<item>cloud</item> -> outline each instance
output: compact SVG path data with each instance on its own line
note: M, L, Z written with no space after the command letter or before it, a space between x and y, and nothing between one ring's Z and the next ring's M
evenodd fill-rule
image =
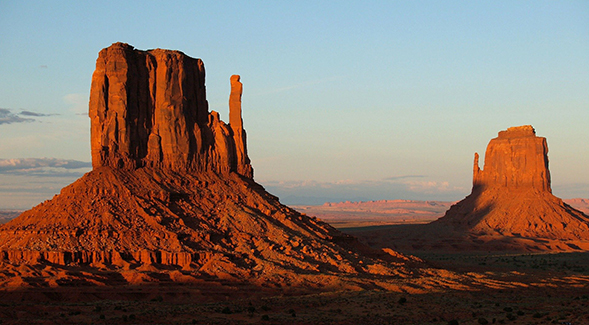
M385 178L382 180L389 181L397 181L403 179L416 178L420 178L427 177L424 175L402 175L400 176L394 176Z
M0 124L10 124L14 123L33 122L38 120L33 117L44 117L57 115L59 114L48 114L33 112L34 111L23 110L17 114L13 113L11 109L4 108L0 108Z
M10 124L17 123L30 122L35 121L35 119L23 117L19 116L15 114L9 109L4 108L0 108L0 125L3 124Z
M271 193L280 197L282 202L286 204L322 204L326 202L357 201L392 199L437 200L446 200L453 201L463 198L466 194L467 189L451 185L449 181L425 180L418 181L414 178L428 178L424 175L402 175L375 180L341 180L325 182L313 181L260 181Z
M19 158L17 159L0 159L0 174L38 176L65 177L72 177L81 176L91 168L91 163L82 161L53 158Z
M26 116L37 117L54 116L59 114L46 114L40 113L24 110L22 110L19 115Z

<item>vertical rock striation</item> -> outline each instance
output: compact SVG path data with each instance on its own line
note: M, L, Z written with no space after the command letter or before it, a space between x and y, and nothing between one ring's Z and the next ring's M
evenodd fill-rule
M137 50L128 44L116 43L100 52L92 79L89 115L91 119L91 143L93 167L105 166L127 169L134 169L146 166L180 171L195 170L211 170L221 173L236 172L246 177L254 177L245 146L245 133L241 121L241 84L238 76L232 77L232 92L230 98L230 119L235 126L230 127L220 120L218 113L209 111L206 97L204 64L201 60L192 58L179 51L157 49L146 51Z
M507 190L531 190L541 192L551 192L550 181L550 175L548 167L548 149L546 139L535 135L535 131L531 125L512 127L498 133L498 137L491 140L486 150L485 157L484 169L480 170L478 162L479 158L476 152L473 177L473 189L503 188Z
M470 233L483 234L493 234L562 240L589 240L589 218L581 212L574 209L552 194L548 164L548 149L546 139L542 137L537 137L532 126L512 127L500 132L497 137L490 141L486 150L484 168L479 169L479 156L475 153L473 172L473 186L471 194L450 208L443 217L432 223L449 225Z

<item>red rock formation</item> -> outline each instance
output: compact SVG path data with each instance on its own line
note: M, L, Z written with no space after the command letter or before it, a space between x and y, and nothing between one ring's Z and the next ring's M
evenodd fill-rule
M147 265L172 265L202 274L270 282L293 281L301 274L316 274L323 272L350 274L367 273L399 275L402 264L411 260L400 255L373 251L321 221L301 214L283 205L252 180L253 172L247 155L246 140L241 115L241 84L238 76L231 76L230 126L221 121L217 112L208 112L202 62L176 51L162 50L139 51L126 44L116 43L100 52L92 79L90 107L93 170L62 190L56 197L33 208L0 228L0 262L16 263L52 263L60 265L85 265L129 269ZM387 265L382 259L398 263Z
M451 225L457 229L462 229L472 233L493 234L562 240L589 240L589 217L567 205L551 193L547 143L545 138L536 136L533 127L527 126L513 127L499 133L498 137L491 140L486 150L484 168L480 169L478 163L478 154L475 154L472 193L467 197L450 208L444 216L433 224Z
M212 170L223 173L234 171L250 179L253 175L245 145L245 133L241 120L241 84L238 76L233 76L231 80L233 86L230 103L231 129L220 120L217 113L209 114L205 88L205 72L202 60L189 57L178 51L161 50L139 51L126 44L116 43L100 52L92 79L89 114L91 119L91 147L94 167L109 166L117 168L134 169L146 166L171 169L179 171L190 170Z
M234 142L236 146L236 168L238 173L247 177L253 178L253 170L250 164L249 156L247 156L246 133L243 128L243 124L241 110L241 100L243 87L239 75L234 75L230 77L231 85L231 92L229 101L230 113L230 125L233 132Z
M494 188L504 188L509 190L522 189L541 192L546 191L551 192L550 183L550 174L548 168L548 149L546 139L535 135L535 131L531 125L516 127L512 127L498 133L498 137L491 140L485 154L484 170L480 170L478 162L478 154L475 153L473 180L473 187Z

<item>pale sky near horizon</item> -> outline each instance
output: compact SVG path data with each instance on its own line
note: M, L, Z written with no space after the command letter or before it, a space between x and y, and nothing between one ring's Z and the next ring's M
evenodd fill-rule
M139 49L164 48L178 50L205 61L207 93L210 109L220 111L222 120L228 121L229 76L239 74L244 85L243 116L256 180L286 203L322 203L326 201L391 199L458 200L470 193L474 151L483 155L489 140L508 127L530 124L548 140L553 192L562 198L589 197L589 1L311 1L0 1L0 209L25 209L49 198L90 169L88 102L91 77L99 50L117 41L128 43Z

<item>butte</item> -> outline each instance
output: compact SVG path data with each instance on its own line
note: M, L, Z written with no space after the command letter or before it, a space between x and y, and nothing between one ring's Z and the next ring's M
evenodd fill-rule
M443 217L427 225L412 225L395 227L387 232L383 231L371 238L366 235L359 236L380 246L387 245L405 252L428 251L510 251L519 252L589 250L589 217L568 205L552 194L550 174L548 166L548 148L546 138L536 136L533 126L527 125L509 128L490 141L486 150L483 170L479 166L479 155L475 152L473 174L473 185L471 193L464 199L450 207Z
M172 270L184 272L168 278L189 279L210 278L236 280L262 285L309 285L328 286L341 277L382 276L389 278L405 277L414 271L406 266L422 262L391 251L374 251L318 219L306 216L282 204L253 180L253 170L248 156L241 112L242 84L238 75L231 76L229 125L224 123L217 112L209 112L205 88L205 72L203 62L176 51L158 49L141 51L121 42L100 51L92 79L89 112L91 123L91 147L93 170L65 188L51 200L43 202L0 228L0 260L4 267L12 266L17 274L23 265L47 265L74 272L78 280L85 283L101 283L100 277L83 275L75 268L120 272L131 284L130 271L145 271L142 277ZM34 286L46 280L29 278L23 276L20 280ZM5 284L12 278L3 275L0 282ZM157 275L144 281L157 281Z

